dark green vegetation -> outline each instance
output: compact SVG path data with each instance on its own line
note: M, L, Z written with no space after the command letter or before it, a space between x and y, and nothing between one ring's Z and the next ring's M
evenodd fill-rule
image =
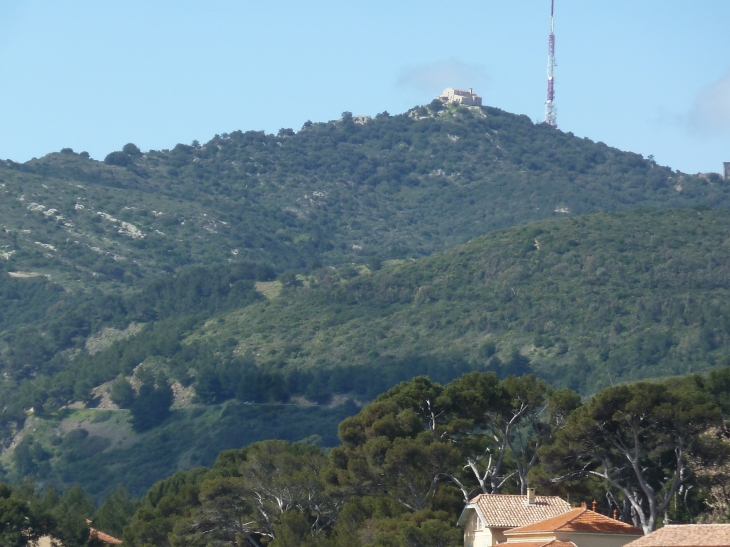
M66 485L78 483L97 500L101 500L122 483L134 497L142 496L152 484L177 470L202 465L211 465L220 451L240 447L261 440L274 438L292 441L304 441L322 446L338 445L337 423L358 411L351 403L329 408L310 406L256 406L230 402L222 405L171 410L163 424L138 434L130 426L136 422L127 411L98 410L64 411L37 418L29 417L23 441L2 459L6 470L4 480L17 482L25 476L34 476L44 484Z
M444 386L422 376L396 386L338 426L342 446L327 452L307 442L266 441L221 453L210 470L201 467L179 472L153 486L139 503L131 501L123 489L113 492L95 514L96 526L117 534L123 529L127 545L215 545L217 541L254 545L375 545L379 546L460 545L461 533L453 524L466 501L478 493L523 493L528 485L575 500L599 499L599 511L609 515L617 509L622 519L650 531L662 523L700 520L725 521L730 517L730 503L724 487L728 479L730 400L730 367L710 373L606 388L582 405L579 395L567 389L554 390L532 375L499 379L495 373L469 373ZM35 495L31 480L15 492L0 489L2 522L8 528L21 519L41 533L76 533L68 544L74 544L80 519L94 513L91 498L77 487L62 495L76 503L60 502L54 490ZM77 442L85 435L68 435L62 443ZM183 436L192 432L179 424L172 430ZM153 457L166 457L164 449L152 452ZM52 518L36 518L53 508ZM60 514L66 527L55 528Z
M79 487L72 487L60 494L52 487L39 494L32 480L25 482L16 489L0 482L0 544L4 547L23 547L34 544L42 536L51 535L67 547L77 547L85 545L102 545L95 541L89 541L89 527L85 520L95 512L94 500ZM127 522L137 505L127 499L127 511L122 511L114 521L118 523ZM123 501L118 494L116 500ZM112 519L106 518L109 524ZM116 505L121 509L123 505Z
M339 424L340 447L327 451L306 442L265 441L220 453L212 468L198 467L177 473L153 485L140 501L133 501L123 488L115 490L96 511L92 498L77 485L59 494L53 487L40 487L27 479L16 489L0 483L0 526L3 545L22 546L48 533L70 546L85 544L89 532L83 519L93 516L94 527L124 537L125 544L138 547L198 545L301 546L455 547L462 542L462 531L454 525L465 502L478 493L524 493L527 485L574 500L598 500L598 512L611 515L615 509L623 520L650 531L669 522L729 521L730 503L726 490L730 452L730 367L708 373L606 388L582 404L579 395L567 389L554 390L532 375L499 379L495 373L469 373L444 386L421 377L400 384Z
M635 211L552 220L490 233L467 244L418 261L406 261L375 271L318 270L309 287L286 288L279 297L224 314L188 335L185 343L194 346L235 339L239 352L256 353L259 365L294 376L311 371L328 389L369 398L398 381L426 371L434 380L447 381L467 370L489 368L502 376L532 372L556 386L565 386L585 394L622 381L707 370L730 359L730 213L716 210L676 210L668 211Z
M136 547L234 544L255 546L456 546L462 544L462 531L454 525L466 501L478 493L523 493L528 483L542 492L567 496L573 501L598 499L598 512L610 515L617 509L622 520L651 531L658 525L707 519L720 523L730 518L728 499L723 495L730 449L728 430L730 369L724 368L709 374L606 388L582 405L578 396L567 389L552 390L533 376L510 377L500 382L494 373L470 373L443 387L423 377L398 385L340 424L341 446L326 453L308 444L268 441L221 453L212 469L197 468L175 474L150 488L124 532L125 544ZM592 442L576 441L587 434Z
M25 303L27 307L11 307L2 318L5 328L0 353L5 380L0 387L0 394L6 406L3 422L23 420L25 409L32 407L39 411L57 409L75 400L87 401L92 398L90 389L121 374L128 375L147 355L175 351L180 333L196 324L199 319L223 310L244 306L262 297L254 289L254 279L270 279L274 275L270 268L245 263L236 265L186 268L174 276L170 275L150 282L138 292L127 295L106 295L98 291L73 298L55 290L57 286L44 278L20 279L0 276L0 289L7 298ZM85 344L89 336L104 327L124 328L132 322L150 323L156 336L144 346L146 339L142 336L142 348L117 357L112 363L108 361L117 346L103 352L86 351ZM31 325L22 325L22 319L24 313L37 313Z
M171 470L211 461L222 445L205 440L212 448L201 456L191 441L199 432L175 439L167 457L151 456L165 431L177 431L179 418L196 432L215 426L215 416L196 422L194 409L174 411L168 419L166 405L155 405L150 393L165 391L171 383L196 394L198 403L215 406L229 400L233 408L254 410L246 402L281 403L296 395L327 404L335 394L366 401L400 381L425 373L444 384L466 372L492 370L501 377L532 372L557 387L564 386L585 394L622 381L707 370L726 363L730 354L727 295L730 281L730 213L717 210L636 211L557 219L495 232L460 247L416 261L387 262L374 272L363 266L315 269L305 281L293 283L270 301L253 291L229 310L225 299L213 306L187 318L163 314L134 337L117 342L93 355L82 351L51 376L38 375L6 391L5 427L9 435L24 418L23 408L32 405L53 421L59 407L75 398L93 403L92 388L108 381L120 405L131 408L137 431L152 428L133 450L115 450L81 458L48 449L50 438L44 433L38 441L53 458L31 453L30 464L20 469L17 459L7 471L13 476L43 469L49 480L81 480L97 496L121 481L137 493ZM337 444L333 436L317 430L319 425L332 431L336 419L353 412L352 405L330 411L313 409L313 425L291 423L283 438L296 440L319 432L326 446ZM249 414L242 429L263 432L247 437L223 435L235 445L267 436L259 417ZM143 385L136 399L128 392L126 376ZM163 300L184 307L197 300L175 297ZM83 479L73 477L81 465L95 470ZM127 474L129 469L150 464L150 473ZM103 441L96 435L89 435L88 447ZM74 457L83 463L76 466L66 463Z
M141 152L131 143L99 163L68 149L26 163L0 162L0 409L4 473L11 482L30 474L60 486L80 480L97 499L122 482L135 495L174 470L212 462L217 451L272 437L296 441L318 433L324 446L335 446L334 424L357 409L350 398L364 403L401 381L423 373L444 384L470 371L496 371L500 377L531 372L553 384L590 394L613 382L709 369L726 362L729 352L726 301L730 190L720 179L688 176L627 153L491 108L446 108L436 102L395 117L384 113L371 120L351 117L273 134L235 132L170 150ZM641 206L675 210L572 217L577 213L625 210ZM280 406L303 398L334 408ZM509 228L476 240L488 231L541 220L538 224Z
M43 272L68 289L94 285L121 289L138 283L140 278L188 265L244 260L271 263L280 271L319 263L338 264L368 256L393 257L422 256L463 242L494 229L554 216L557 209L576 214L633 207L679 207L697 205L728 207L729 190L723 183L677 173L642 157L568 134L494 108L447 108L436 105L396 116L382 114L364 123L346 114L342 120L305 125L298 133L283 129L277 136L254 132L223 134L204 144L178 145L172 150L141 152L132 144L99 163L67 149L27 163L0 162L2 229L0 243L8 270Z
M524 493L528 486L575 500L598 500L598 510L650 531L669 522L729 521L730 501L726 489L730 459L730 367L708 373L605 388L584 403L571 389L553 389L533 375L509 376L501 381L494 372L471 372L443 386L422 376L394 387L338 426L342 445L327 451L309 442L268 440L220 453L211 469L202 466L180 471L152 486L140 501L133 501L122 487L110 493L95 513L92 497L77 485L59 495L52 487L36 485L31 478L14 489L0 483L0 523L3 545L20 545L48 532L72 546L82 544L89 533L82 520L93 515L95 527L124 537L125 544L136 547L233 544L260 547L302 546L455 547L462 542L462 531L454 525L465 503L478 493ZM62 444L84 440L83 429L75 429ZM175 432L180 436L194 433L178 422ZM152 457L166 457L164 451L153 451Z

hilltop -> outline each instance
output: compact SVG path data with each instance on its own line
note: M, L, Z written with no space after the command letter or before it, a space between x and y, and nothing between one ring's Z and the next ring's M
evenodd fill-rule
M189 265L246 261L272 264L278 271L365 261L368 257L415 258L449 248L495 229L551 217L641 207L730 206L728 188L723 182L674 172L636 154L621 151L491 107L446 107L439 102L398 115L381 114L372 119L344 114L342 120L305 124L298 133L284 128L276 135L253 131L217 135L207 143L179 144L170 150L142 152L132 143L100 162L68 149L20 164L10 161L0 162L1 263L8 271L47 275L68 290L124 291L150 278Z
M323 123L308 123L298 132L282 129L276 136L253 131L222 134L204 144L178 145L170 150L142 152L131 143L99 162L69 149L24 163L0 162L0 268L10 275L0 277L0 368L15 382L58 370L104 328L126 329L132 322L146 323L174 316L198 318L257 299L254 282L268 282L289 269L304 273L327 267L417 258L455 246L496 229L543 219L639 207L730 207L729 188L720 178L688 176L643 158L491 107L457 107L436 102L398 115L381 114L372 119L344 114L342 119ZM15 383L3 387L16 392ZM79 386L79 393L93 386Z

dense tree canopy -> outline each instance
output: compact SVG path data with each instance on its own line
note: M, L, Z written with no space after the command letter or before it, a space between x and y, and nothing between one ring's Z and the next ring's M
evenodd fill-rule
M546 493L559 493L572 499L599 499L599 511L608 514L618 508L622 520L644 527L647 533L662 523L697 519L711 511L710 481L730 455L729 439L717 436L728 416L717 404L718 389L730 376L727 367L704 378L698 375L652 383L643 382L607 388L583 404L573 391L551 389L533 376L509 377L500 381L494 373L470 373L444 386L422 376L398 385L340 424L342 446L329 451L329 458L320 449L306 444L269 441L222 453L211 470L198 469L176 475L151 488L124 535L129 545L213 545L221 541L253 546L301 545L360 546L460 545L463 536L454 523L463 506L473 495L483 492L520 493L526 482ZM712 518L728 518L730 504Z
M609 387L584 402L568 389L552 389L532 375L499 379L496 374L472 372L443 386L421 376L398 385L340 424L342 446L326 451L312 443L269 440L220 453L213 467L181 471L155 484L140 501L133 501L122 487L111 494L97 510L90 496L76 485L59 494L53 487L36 488L30 480L15 488L0 483L0 521L3 545L23 546L40 535L49 534L72 546L84 544L89 536L88 517L102 530L123 535L125 544L135 547L234 544L244 546L409 547L416 545L455 547L462 543L462 531L454 525L465 503L478 493L520 493L526 484L576 500L597 500L599 513L610 514L617 508L622 520L643 527L646 532L669 522L730 519L730 501L713 487L727 480L725 465L730 459L730 438L727 434L726 390L730 367L709 374Z
M608 388L593 397L589 403L572 414L563 430L559 432L554 443L542 451L545 468L561 474L557 480L575 475L590 475L600 478L623 496L630 516L639 521L646 533L653 530L677 495L694 478L692 462L718 459L720 464L727 455L726 450L719 450L708 432L722 424L720 409L708 399L706 391L699 390L692 380L659 384L640 382L632 385Z
M50 536L56 541L70 547L79 547L87 545L101 545L96 541L90 540L88 518L93 515L95 510L93 501L87 493L77 486L69 488L60 495L52 486L43 492L37 492L32 480L27 480L19 487L13 487L0 482L0 544L4 547L24 547L32 545L42 536Z

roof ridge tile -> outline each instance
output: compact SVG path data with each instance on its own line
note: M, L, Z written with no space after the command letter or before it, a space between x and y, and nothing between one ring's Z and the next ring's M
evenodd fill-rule
M573 517L566 521L560 526L555 529L559 529L569 524L584 514L589 509L585 508L577 508L581 510ZM569 513L564 514L567 516Z
M621 533L643 535L643 531L630 525L585 508L576 508L567 512L543 520L506 531L504 535L511 536L529 535L539 532L570 531L593 533Z

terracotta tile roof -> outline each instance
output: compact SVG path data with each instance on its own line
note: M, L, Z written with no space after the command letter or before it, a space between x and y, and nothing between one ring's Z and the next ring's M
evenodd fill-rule
M648 535L633 541L624 547L730 547L730 524L696 524L694 525L668 525L655 531Z
M90 539L94 537L107 544L115 545L123 543L121 542L123 541L111 535L93 528L90 528Z
M530 524L565 513L571 509L570 504L558 496L535 496L535 504L527 505L527 496L519 495L481 494L470 501L470 505L476 505L486 527L511 528Z
M511 542L500 544L506 547L577 547L573 542L569 542L556 540L549 541L541 540L539 541L531 541Z
M642 530L592 511L585 508L578 508L542 521L506 531L505 535L510 537L542 532L570 531L577 532L644 535Z

